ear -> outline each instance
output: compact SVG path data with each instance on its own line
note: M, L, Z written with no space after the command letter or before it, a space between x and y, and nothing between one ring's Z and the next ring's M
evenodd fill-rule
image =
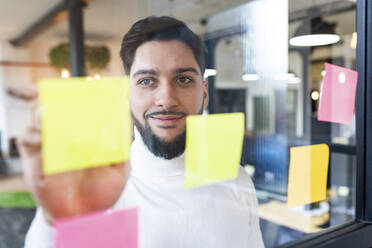
M208 80L204 80L203 83L203 94L204 102L204 106L203 106L205 110L208 106L209 102L209 97L208 86L209 88L208 84Z

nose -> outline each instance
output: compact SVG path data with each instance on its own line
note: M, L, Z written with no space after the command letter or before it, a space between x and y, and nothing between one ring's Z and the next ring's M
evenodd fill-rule
M157 107L160 107L165 109L166 110L170 110L174 109L177 105L178 100L177 99L177 93L172 84L170 81L164 80L164 81L160 83L156 92L156 101L155 103Z

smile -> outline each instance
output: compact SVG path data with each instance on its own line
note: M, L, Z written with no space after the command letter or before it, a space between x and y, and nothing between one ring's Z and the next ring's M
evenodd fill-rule
M186 116L172 115L155 115L157 116L152 116L151 119L152 119L158 124L162 126L172 126L174 125L185 117Z

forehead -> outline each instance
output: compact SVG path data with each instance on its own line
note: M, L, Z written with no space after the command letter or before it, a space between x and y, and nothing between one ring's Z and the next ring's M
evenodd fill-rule
M200 69L191 49L187 45L180 41L176 40L172 40L170 41L152 41L146 42L137 48L131 70L131 74L138 70L145 69L154 69L160 71L174 70L175 68L188 67L195 67L200 74Z

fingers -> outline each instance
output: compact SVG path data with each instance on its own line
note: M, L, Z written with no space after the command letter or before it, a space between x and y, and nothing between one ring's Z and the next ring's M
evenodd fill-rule
M109 166L114 169L125 179L126 179L129 174L131 167L130 165L130 161L125 161L127 162L123 162L111 164Z
M35 103L32 108L32 122L34 127L40 129L41 125L41 107L39 101L35 102Z
M23 134L17 138L17 143L20 151L25 181L30 190L33 191L35 186L40 179L42 179L42 169L41 146L41 136L40 129L36 127L31 127L26 130L24 134Z
M19 149L21 157L23 170L24 179L27 186L29 190L33 195L36 202L40 203L37 192L37 186L41 181L43 177L42 170L41 145L41 136L40 109L40 105L37 99L33 104L32 109L32 126L26 129L17 139L17 145Z
M32 126L27 129L24 133L17 138L17 142L22 154L26 156L32 155L32 154L41 152L41 134L40 127Z
M116 168L123 168L125 166L129 165L129 162L117 162L119 163L114 163L110 164L111 167Z

